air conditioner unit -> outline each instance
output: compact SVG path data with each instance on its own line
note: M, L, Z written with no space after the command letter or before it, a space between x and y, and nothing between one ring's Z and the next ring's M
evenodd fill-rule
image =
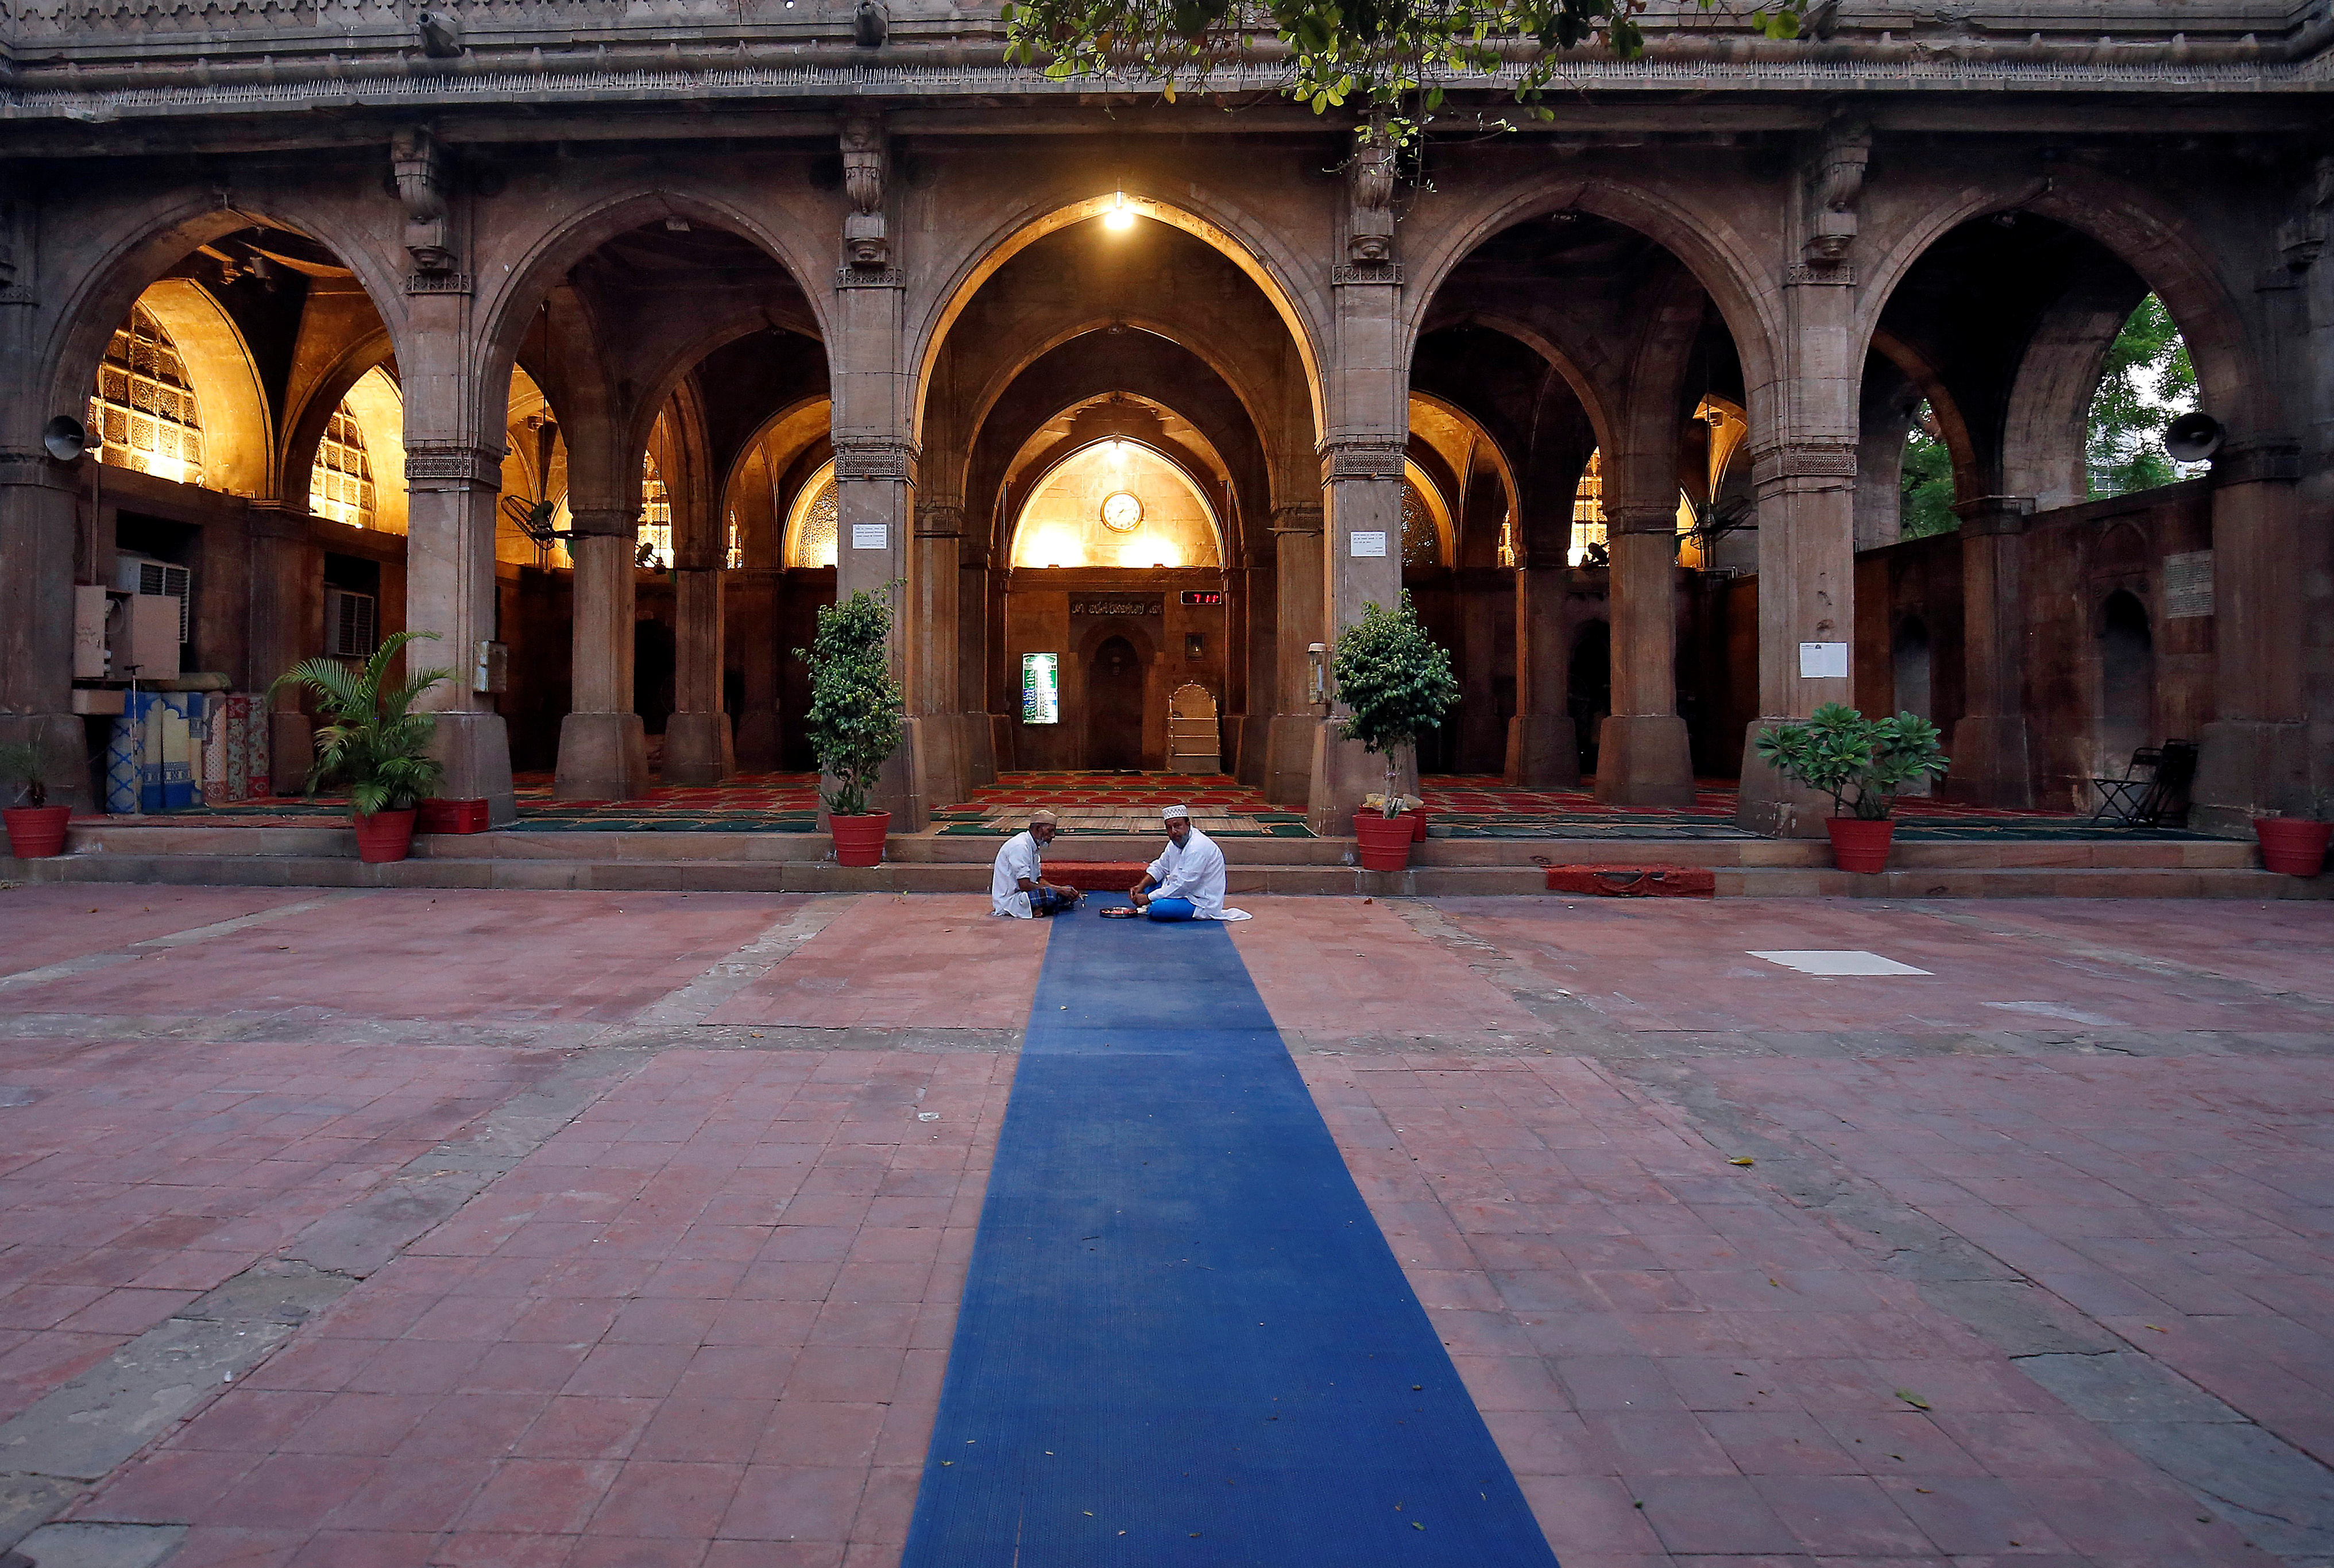
M117 554L117 590L130 594L176 597L178 601L179 642L182 645L189 641L189 607L191 596L191 579L189 568L140 555L122 552Z
M376 596L329 587L324 590L325 651L333 657L368 659L378 648Z

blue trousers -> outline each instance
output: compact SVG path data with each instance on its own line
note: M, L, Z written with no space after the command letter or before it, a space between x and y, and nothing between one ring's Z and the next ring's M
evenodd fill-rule
M1043 918L1067 911L1075 905L1075 895L1059 893L1049 888L1039 888L1028 894L1033 916Z
M1156 921L1181 922L1194 919L1195 906L1191 900L1174 897L1153 898L1144 910L1149 919Z

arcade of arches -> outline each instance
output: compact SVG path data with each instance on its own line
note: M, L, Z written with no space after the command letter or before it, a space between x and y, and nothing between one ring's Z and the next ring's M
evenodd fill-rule
M1768 832L1820 831L1812 802L1743 762L1748 731L1828 700L1921 711L1948 728L1952 793L1992 805L2070 808L2135 746L2198 736L2207 747L2199 820L2223 828L2307 786L2319 657L2295 635L2325 577L2303 372L2276 353L2323 289L2305 258L2284 292L2252 287L2273 224L2184 225L2107 174L1992 186L1981 144L1944 143L1891 176L1836 247L1802 239L1808 169L1886 163L1886 135L1804 128L1712 142L1696 155L1738 170L1734 190L1646 195L1623 150L1575 142L1557 172L1526 143L1454 150L1403 210L1396 262L1347 248L1366 200L1331 135L1263 128L1189 153L1130 135L1041 138L1012 184L979 138L844 135L855 185L830 173L834 144L782 143L717 177L621 149L583 175L554 150L502 145L491 183L421 139L460 212L438 266L395 199L347 196L391 150L289 153L235 211L149 222L163 197L53 197L31 319L7 339L12 450L59 408L85 415L97 460L11 459L0 589L34 612L0 646L0 721L82 757L67 587L113 583L120 555L190 569L184 665L249 692L324 645L327 595L371 598L374 630L434 633L448 791L510 811L512 769L553 771L561 797L619 800L666 783L806 767L805 646L818 606L858 587L892 592L910 728L882 793L913 825L1007 769L1162 768L1168 693L1196 682L1219 702L1226 769L1325 826L1351 812L1372 768L1329 731L1314 665L1363 605L1408 591L1460 673L1465 701L1420 750L1423 769L1594 789L1625 807L1691 804L1696 778L1741 778L1742 821ZM2089 496L2085 419L2117 330L2153 292L2179 323L2225 439L2209 471L2132 496ZM1900 469L1916 427L1949 453L1957 529L1899 538ZM267 720L277 788L296 787L311 721L285 695ZM1058 721L1027 722L1018 696L1026 655L1058 661ZM2281 173L2267 161L2218 199L2265 210ZM499 691L470 673L481 644L508 650Z

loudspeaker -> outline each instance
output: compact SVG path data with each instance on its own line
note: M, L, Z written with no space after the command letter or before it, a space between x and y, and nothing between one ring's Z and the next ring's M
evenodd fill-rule
M61 414L53 418L44 427L42 439L43 447L52 458L60 461L70 461L81 458L88 447L88 433L82 422L72 416Z
M2203 411L2196 411L2177 418L2166 428L2163 439L2164 449L2174 460L2184 462L2201 462L2212 457L2222 445L2225 432L2220 422Z

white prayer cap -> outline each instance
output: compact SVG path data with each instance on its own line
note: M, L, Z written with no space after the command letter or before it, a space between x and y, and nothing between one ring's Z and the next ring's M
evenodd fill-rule
M1032 828L1041 825L1058 826L1058 818L1053 811L1040 808L1030 813L1028 818L1028 825Z
M1183 805L1172 805L1165 808L1162 812L1162 818L1168 820L1178 818L1189 819L1191 815L1189 808Z

